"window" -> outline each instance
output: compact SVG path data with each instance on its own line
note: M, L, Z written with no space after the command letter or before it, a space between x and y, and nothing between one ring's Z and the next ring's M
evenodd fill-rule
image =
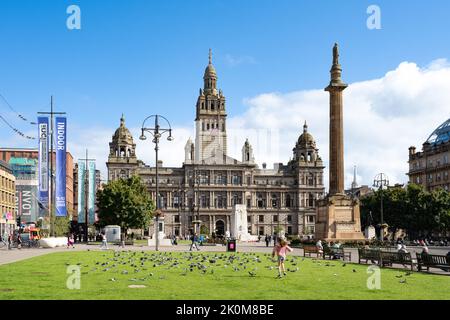
M266 206L266 202L263 196L264 195L260 193L258 194L257 195L257 207L260 208L264 208Z
M232 197L232 205L241 204L242 204L242 197L240 192L233 192Z
M226 185L227 183L227 179L226 174L222 173L217 173L215 177L215 180L216 184L221 185Z
M308 216L308 223L314 223L314 216Z
M180 223L180 216L179 215L175 215L174 218L174 223Z
M250 187L251 183L251 178L249 175L247 178L247 185L249 185Z
M279 215L273 215L273 222L278 222L279 221L278 216Z
M314 194L310 193L309 196L308 203L309 207L314 207Z
M200 196L200 204L201 208L209 208L209 194L207 193L202 193Z
M278 198L276 194L273 194L272 197L271 202L272 208L277 208L278 206Z
M259 235L263 236L264 234L264 227L259 227Z
M193 217L191 216L189 216L188 219L188 223L191 225L193 221Z
M258 221L261 223L265 222L264 221L264 215L259 215L258 217Z
M285 206L286 208L290 208L291 206L291 197L288 193L285 198Z
M227 208L227 201L226 192L222 192L224 193L216 193L216 207L219 208Z
M242 180L240 175L238 173L234 173L236 174L233 174L232 179L232 184L235 185L240 185Z
M251 208L251 199L247 199L247 208Z
M287 220L290 224L292 221L292 215L288 215L287 218Z
M287 231L288 235L291 235L292 233L292 227L290 226L288 226Z
M247 216L247 223L251 223L251 216Z
M314 184L314 175L312 174L310 174L308 178L308 185L313 186Z

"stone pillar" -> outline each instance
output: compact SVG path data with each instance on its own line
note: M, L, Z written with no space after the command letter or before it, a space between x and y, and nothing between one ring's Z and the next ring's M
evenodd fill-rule
M333 65L331 71L331 80L329 86L324 90L329 92L330 96L330 120L329 131L330 143L329 147L330 159L329 169L330 189L329 191L330 195L339 194L344 194L344 152L343 129L343 105L342 92L349 86L341 81L341 75L342 69L338 60L338 53L337 45L334 46L334 54Z

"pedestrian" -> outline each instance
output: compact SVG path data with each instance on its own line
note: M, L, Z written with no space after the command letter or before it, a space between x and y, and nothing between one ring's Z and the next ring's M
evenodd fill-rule
M105 233L100 234L102 235L102 244L100 248L103 249L104 249L108 250L107 239Z
M22 241L22 239L20 233L18 233L17 238L17 245L18 249L21 249Z
M10 233L8 236L8 250L9 250L13 249L11 247L12 240L12 236Z
M67 245L67 249L71 248L70 247L71 245L73 249L74 247L74 239L73 234L69 234L68 236Z
M270 240L269 235L266 234L265 238L266 246L267 248L269 246Z
M191 236L191 243L190 250L191 252L194 247L199 251L200 249L198 246L197 241L198 243L198 237L196 233Z
M282 272L284 276L286 276L286 272L284 262L286 258L288 250L290 253L294 250L286 244L288 243L284 240L281 240L280 243L275 246L272 253L272 259L275 255L277 255L278 265L278 278L282 278Z
M323 248L322 241L319 239L316 244L317 250L318 248L318 253L321 254L323 253Z

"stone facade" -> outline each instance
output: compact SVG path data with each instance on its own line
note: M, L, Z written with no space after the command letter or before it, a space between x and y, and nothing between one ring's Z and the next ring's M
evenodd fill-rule
M3 237L5 233L9 233L16 228L16 214L15 191L15 178L11 169L9 165L3 161L0 161L0 227L0 235Z
M416 152L416 148L413 146L409 148L409 170L408 174L409 178L409 182L424 186L426 190L430 191L439 188L449 191L450 185L450 129L450 119L435 130L428 140L423 145L422 152Z
M222 91L217 89L217 76L210 53L209 63L204 74L204 87L200 91L197 101L195 122L196 128L195 145L189 138L185 147L185 160L181 167L164 167L161 160L158 164L159 186L166 234L186 235L193 231L195 221L199 221L201 230L209 234L213 232L220 234L230 231L231 215L235 204L247 205L248 231L253 235L273 234L277 229L291 235L314 234L316 207L316 201L324 195L323 174L324 167L314 140L305 122L303 130L293 150L293 159L286 164L276 163L272 169L260 168L255 162L252 146L248 140L243 143L241 160L234 159L227 155L226 101ZM156 178L156 170L136 158L133 137L125 125L125 120L122 115L119 127L112 138L107 165L109 181L134 175L141 176L155 200Z

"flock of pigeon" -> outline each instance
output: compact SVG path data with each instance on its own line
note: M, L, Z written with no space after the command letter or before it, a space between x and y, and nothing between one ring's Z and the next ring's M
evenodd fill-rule
M191 253L193 252L185 253L133 251L130 250L126 251L116 251L112 254L107 252L101 255L102 259L97 259L93 265L78 263L76 264L84 269L81 274L85 275L100 272L109 273L115 277L108 279L113 282L118 281L119 274L127 277L132 276L128 281L145 281L152 278L165 279L165 276L169 270L177 272L181 276L189 276L190 274L199 273L203 275L209 275L218 274L223 270L231 270L236 273L250 277L254 277L258 276L258 269L266 268L277 273L278 271L276 260L272 258L271 254L260 255L255 253ZM296 256L292 256L287 259L286 263L287 267L286 271L294 273L300 270L298 266L300 258ZM67 266L72 263L66 263ZM264 259L266 263L262 263Z
M97 259L93 265L77 263L78 266L83 267L83 275L101 272L111 274L109 281L116 282L120 278L126 278L130 281L145 281L153 278L164 280L170 269L181 276L185 277L191 274L199 273L202 275L210 275L221 274L225 270L234 272L241 276L256 277L259 275L258 270L267 269L274 272L274 276L278 274L278 269L276 261L269 253L264 254L248 253L184 253L133 251L130 250L126 251L111 251L101 255L102 259ZM299 264L305 260L305 258L296 256L290 256L285 262L287 272L294 273L300 271ZM335 267L340 265L333 261L315 259L311 259L312 263L319 267ZM406 283L406 277L412 275L411 271L404 274L395 276L400 279L399 283ZM344 261L340 266L345 267L348 266ZM353 268L352 272L356 274L357 270ZM333 276L338 276L338 273L334 273ZM72 263L66 263L67 266Z

